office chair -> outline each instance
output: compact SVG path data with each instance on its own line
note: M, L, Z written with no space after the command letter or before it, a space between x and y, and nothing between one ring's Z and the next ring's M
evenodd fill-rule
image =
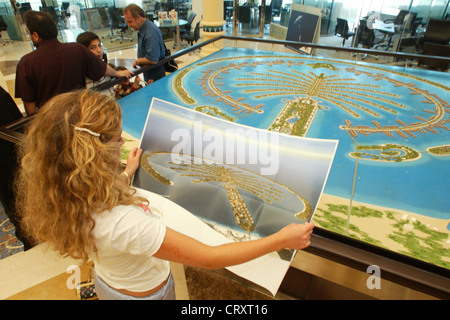
M405 16L410 12L407 10L400 10L400 11L395 18L396 19L388 19L384 20L384 23L392 23L395 25L402 25L404 21Z
M267 25L265 24L270 24L272 20L272 7L266 5L265 8L265 19L264 24Z
M356 35L356 42L358 45L361 44L363 48L369 49L373 47L375 38L374 30L370 28L368 28L367 24L367 20L362 19L359 24ZM363 61L366 57L371 56L378 60L378 56L370 54L363 54L365 55L362 57ZM354 57L357 54L353 54Z
M134 40L130 37L128 37L124 36L128 28L128 26L126 22L119 16L116 8L112 7L108 7L106 13L108 17L109 24L111 32L110 33L110 40L111 42L115 41L119 41L121 44L123 40L127 40L131 41ZM119 30L120 34L120 36L114 36L114 30Z
M68 8L70 5L70 3L68 2L62 2L61 5L61 10L63 14L64 17L68 18L70 17L70 13L68 12Z
M29 2L24 2L20 4L19 11L19 12L22 17L24 13L30 10L32 10L31 5Z
M192 23L195 18L197 14L193 12L191 12L187 20L187 24L181 28L180 29L180 37L183 34L189 34L191 31L192 27Z
M397 17L394 22L394 33L388 34L388 39L386 43L378 44L375 48L383 47L387 50L392 47L393 47L394 43L393 38L399 35L400 33L400 37L402 37L414 35L418 24L415 23L417 15L417 13L410 11L402 10ZM394 21L392 20L384 20L387 21Z
M417 16L417 14L418 13L410 11L405 17L404 25L402 27L403 30L402 31L410 33L411 35L415 34L415 28L417 28L417 26L415 23Z
M51 6L47 6L45 11L49 13L52 17L54 21L57 26L58 30L64 30L66 26L62 14L61 14L55 10L55 8Z
M271 4L273 16L280 16L281 12L282 0L272 0Z
M355 32L349 31L348 23L347 20L339 18L337 18L337 24L335 28L335 35L339 37L342 37L343 39L341 46L344 47L345 43L346 40L355 35Z
M1 32L6 31L7 31L7 25L4 20L2 15L1 17L0 15L0 41L2 42L3 46L7 43L10 42L12 43L13 41L9 39L3 39L2 35L1 37Z
M442 56L446 57L450 57L450 47L449 43L450 39L450 20L430 19L428 24L419 50L421 54L426 55ZM418 59L418 65L424 65L430 68L434 69L447 70L449 67L449 63L429 60L423 59Z
M264 11L264 26L271 23L272 13L272 9L271 5L266 5ZM259 17L261 17L262 11L262 7L258 5Z
M423 42L431 42L443 44L448 44L450 41L450 20L429 19L430 20L426 28L426 31L423 38Z
M101 22L100 22L102 30L103 29L105 29L109 27L109 20L106 10L107 12L107 7L98 7L97 10L98 13L101 18Z
M248 6L239 6L238 11L238 18L239 24L246 24L246 27L247 25L249 30L250 20L251 22L250 13L250 7Z
M226 22L227 27L229 23L232 22L233 12L234 10L233 5L233 1L225 0L224 2L223 0L224 6L224 19Z
M200 37L200 20L196 25L193 33L191 32L188 34L184 34L180 36L180 39L183 40L187 41L189 45L193 46L193 43L198 41Z
M151 10L147 10L145 13L146 18L150 20L152 22L154 22L154 15L152 11Z
M158 12L161 11L162 11L162 9L161 2L157 2L155 3L154 12L154 16L157 17L158 17Z

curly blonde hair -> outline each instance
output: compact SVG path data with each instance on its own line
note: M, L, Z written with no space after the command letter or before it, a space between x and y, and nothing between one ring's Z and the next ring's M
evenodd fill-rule
M31 236L39 242L47 242L63 255L82 259L86 263L91 253L97 252L92 233L95 223L91 216L113 208L118 205L138 204L146 200L135 196L135 192L125 181L126 177L119 175L123 169L118 151L117 141L112 138L121 134L121 109L117 102L103 94L88 90L82 90L59 95L48 101L39 111L26 130L26 139L20 147L21 164L16 181L17 205L25 228ZM100 134L98 137L85 131L75 130L75 127L87 129Z

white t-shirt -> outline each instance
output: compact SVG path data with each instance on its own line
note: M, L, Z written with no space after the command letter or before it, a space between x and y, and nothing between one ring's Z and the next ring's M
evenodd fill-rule
M152 212L145 205L139 206L130 205L126 206L122 205L111 210L93 216L95 223L93 234L98 252L91 257L95 263L95 270L98 276L113 288L139 292L147 291L156 287L166 280L170 272L169 262L152 257L159 249L165 236L166 226L161 216L156 212Z

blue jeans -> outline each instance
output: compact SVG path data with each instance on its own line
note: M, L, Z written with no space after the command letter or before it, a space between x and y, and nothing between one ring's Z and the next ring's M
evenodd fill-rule
M154 293L148 296L142 297L136 297L124 294L114 289L107 284L94 272L95 290L96 288L97 297L101 300L175 300L176 298L174 285L174 281L171 273L165 285L161 289Z

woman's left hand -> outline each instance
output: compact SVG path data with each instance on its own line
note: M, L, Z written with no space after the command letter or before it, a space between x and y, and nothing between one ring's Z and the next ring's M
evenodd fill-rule
M125 170L130 177L135 173L139 166L140 160L141 155L143 150L138 148L139 147L134 147L129 153L127 159L127 163L126 168Z

